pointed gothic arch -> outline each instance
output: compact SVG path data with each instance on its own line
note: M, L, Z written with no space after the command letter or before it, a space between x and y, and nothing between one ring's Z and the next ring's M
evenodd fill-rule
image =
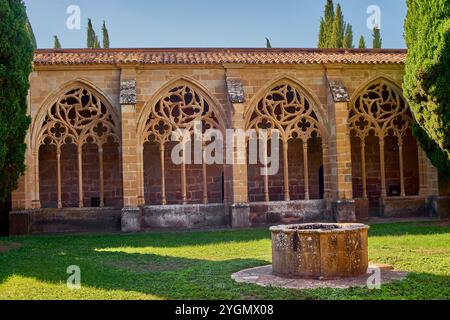
M110 102L101 91L86 80L76 79L62 86L48 97L40 109L32 128L32 147L36 163L35 168L35 186L39 201L41 199L40 192L40 168L42 164L40 160L43 148L55 151L54 159L46 159L54 162L54 167L46 170L50 171L57 170L53 174L56 179L56 205L59 209L64 206L61 175L62 169L62 154L68 145L74 145L76 150L70 158L76 158L78 175L78 207L84 207L86 202L85 191L83 180L90 175L83 174L84 156L83 150L91 149L90 153L98 152L97 164L99 168L94 170L98 176L96 196L92 197L94 193L88 192L92 203L88 206L105 207L105 164L109 165L109 154L104 156L104 150L111 151L110 145L116 145L113 149L117 149L114 170L121 169L117 164L120 164L120 127L118 117ZM54 194L55 190L50 186L48 193ZM111 203L119 204L120 200L115 199ZM121 183L114 185L121 190ZM119 190L114 190L110 194L117 194ZM68 203L72 206L72 200L67 200ZM117 175L116 180L120 180L120 174ZM99 200L93 201L94 198Z
M167 156L167 147L171 145L171 135L178 130L186 130L191 136L197 128L193 127L200 122L203 133L209 129L220 130L224 135L226 124L226 117L217 100L212 97L203 86L191 79L183 77L171 81L158 91L150 101L146 104L139 117L137 131L139 153L140 175L139 184L141 204L145 204L146 184L144 145L151 144L156 144L159 148L160 190L160 203L166 205L170 199L166 196L166 165L172 165L166 162ZM191 184L196 187L202 185L202 190L196 193L202 192L202 202L206 204L209 200L207 167L205 161L202 161L202 181ZM187 165L183 162L181 166L181 198L182 204L187 204L189 200L187 186ZM191 195L195 192L191 190L189 191ZM216 197L222 199L223 195ZM223 172L219 172L221 177ZM217 183L222 184L222 180Z
M312 145L316 145L319 139L322 147L321 158L324 166L328 167L328 124L318 101L298 80L283 76L263 87L250 103L245 115L246 129L258 131L265 129L271 137L271 130L279 130L283 151L282 156L284 200L290 202L293 187L290 183L289 171L289 143L299 139L302 143L303 157L303 174L304 200L310 200L310 164L308 164L308 151ZM264 174L264 201L270 201L269 186L269 176ZM316 182L319 186L319 176ZM263 153L267 153L267 146Z
M368 198L375 202L378 197L385 198L398 192L397 196L416 195L418 191L413 190L411 185L419 185L418 178L414 176L419 171L418 148L417 144L412 142L412 126L414 119L403 96L401 87L393 80L384 76L380 76L371 79L360 86L353 96L349 108L349 119L348 123L352 139L352 149L354 180L354 193L356 197ZM399 172L399 177L388 177L387 169L388 165L395 166L394 172ZM373 154L376 147L373 143L378 143L377 151L378 159L367 159L367 154ZM375 190L373 184L374 179L380 179L379 195ZM405 164L404 159L406 152L410 155L417 152L417 156L413 157ZM379 173L367 173L368 169L374 171L374 167L379 167ZM415 168L406 173L404 169L412 164ZM392 181L398 181L398 191L394 190L397 183ZM368 179L372 181L368 187ZM408 185L405 185L405 180L408 180ZM359 140L359 144L355 141Z

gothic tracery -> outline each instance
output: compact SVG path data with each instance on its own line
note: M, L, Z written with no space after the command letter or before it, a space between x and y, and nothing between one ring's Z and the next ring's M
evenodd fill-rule
M159 143L160 147L161 173L161 186L162 204L167 205L165 181L165 144L171 141L172 133L178 130L185 130L192 134L197 128L193 128L197 123L201 123L203 133L209 129L218 129L224 131L213 109L200 90L197 89L188 83L182 82L166 92L151 108L150 114L146 122L141 138L142 143L151 142ZM182 200L185 205L188 202L186 176L186 164L182 162L181 169L181 188ZM208 204L207 170L205 161L203 161L203 202ZM143 178L141 178L141 192L145 192ZM141 150L141 160L143 155Z
M110 111L98 97L86 88L79 86L69 91L60 97L56 103L48 110L40 132L38 144L52 144L58 147L66 143L73 143L79 147L86 143L93 143L99 146L104 145L110 138L115 142L119 141L115 122Z

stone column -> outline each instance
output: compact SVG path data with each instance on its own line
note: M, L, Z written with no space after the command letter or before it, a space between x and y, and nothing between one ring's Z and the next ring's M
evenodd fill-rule
M233 228L245 228L250 226L250 207L248 201L248 192L247 169L246 152L239 151L235 143L234 145L232 158L234 164L227 164L227 172L225 176L225 183L229 185L230 192L229 203L231 219L231 224ZM234 130L238 129L245 130L245 121L244 117L245 109L245 101L243 85L240 77L227 77L227 86L230 103L232 104L232 114L231 125ZM244 159L239 158L244 157Z
M329 98L329 118L332 123L332 130L330 140L330 162L333 180L332 183L334 189L332 206L333 210L333 214L338 222L351 222L356 221L356 207L353 198L352 177L351 142L348 122L350 97L343 81L339 80L328 81L330 90Z
M35 161L35 153L31 151L29 147L28 147L25 153L25 160L26 170L24 175L20 176L18 181L18 185L17 189L12 192L11 197L11 203L13 211L16 210L21 210L25 209L40 208L39 192L35 192L36 179L35 173L37 161ZM31 146L30 134L28 133L25 140L28 146ZM39 180L36 181L39 183Z
M439 186L439 175L438 170L434 167L419 143L417 143L419 163L419 196L423 197L426 199L429 210L429 214L440 218L441 219L446 219L450 218L450 196L446 193L441 193Z
M9 214L9 230L10 236L30 234L31 220L33 213L41 207L39 195L39 179L38 168L39 149L35 152L32 147L34 145L31 140L31 135L29 130L26 135L25 140L27 147L25 154L25 160L26 170L24 174L19 177L17 189L12 192L11 197L11 202L12 210ZM28 105L27 115L31 115L31 88L28 93L27 101Z
M428 194L427 176L426 173L427 168L426 156L419 143L417 143L418 156L419 176L419 196L424 196L425 198Z
M137 126L136 97L136 87L135 74L134 70L122 70L120 88L121 122L121 139L122 157L123 199L124 207L122 211L122 232L136 232L141 230L141 212L138 199L139 191L139 174L138 170L139 164L139 149L136 130Z

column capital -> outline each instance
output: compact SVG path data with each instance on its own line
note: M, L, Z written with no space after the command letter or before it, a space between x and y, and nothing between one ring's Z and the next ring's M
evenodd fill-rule
M328 95L328 104L329 118L331 129L329 140L329 164L331 174L329 178L329 182L333 191L333 201L344 200L353 198L352 170L351 147L351 143L350 132L348 124L349 113L350 95L344 82L342 74L340 70L331 70L327 69L326 80Z
M136 80L132 79L127 79L129 80L121 80L120 85L120 104L123 105L132 105L136 104Z
M243 84L241 78L233 77L227 77L226 81L228 94L230 102L234 104L235 103L245 103L246 99L245 98L245 94Z
M342 102L349 102L350 100L350 96L346 87L343 81L344 80L331 80L327 78L331 93L335 103Z

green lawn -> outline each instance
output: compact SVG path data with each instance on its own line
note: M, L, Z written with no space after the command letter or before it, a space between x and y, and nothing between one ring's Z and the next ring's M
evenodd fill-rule
M383 286L381 290L355 289L328 289L297 291L291 290L263 288L255 285L234 283L230 278L231 274L242 269L269 264L271 260L270 234L267 230L196 232L157 233L129 235L73 236L10 238L0 238L0 299L450 299L450 225L433 222L413 223L402 223L373 225L370 231L370 260L394 265L396 269L410 271L406 280ZM80 265L82 274L82 289L69 291L66 286L67 275L66 270L69 265Z

